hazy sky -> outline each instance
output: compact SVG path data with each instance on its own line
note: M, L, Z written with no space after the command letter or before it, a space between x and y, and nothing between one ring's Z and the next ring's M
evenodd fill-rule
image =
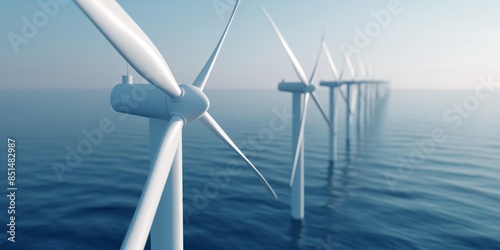
M322 30L326 28L326 39L338 66L343 67L340 44L356 45L357 29L364 30L368 24L372 29L368 43L357 46L360 50L353 54L355 60L361 59L372 64L378 78L390 80L394 88L471 88L477 85L478 77L492 74L500 80L500 1L496 0L399 0L317 0L309 1L287 0L243 0L206 88L275 88L281 79L293 81L298 80L284 51L260 7L265 6L279 27L308 74L312 69L314 60L318 50ZM26 1L12 0L2 0L0 4L0 65L1 73L0 88L98 87L109 88L119 82L126 69L126 63L96 28L72 1L60 0L58 12L45 14L40 4L57 0ZM162 53L179 82L190 83L194 80L215 46L229 17L230 0L176 0L118 0L124 8L146 32ZM372 12L388 11L390 2L399 3L398 13L392 13L390 21L384 25L378 24ZM324 55L319 70L319 79L332 79ZM34 21L40 26L36 32L23 34L24 20ZM10 40L16 35L25 39L16 52ZM140 80L136 72L134 78Z

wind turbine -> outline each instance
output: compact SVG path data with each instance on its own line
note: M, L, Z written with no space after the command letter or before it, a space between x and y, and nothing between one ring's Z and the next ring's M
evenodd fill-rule
M375 80L372 66L368 63L369 64L363 64L365 69L366 69L365 79L364 98L364 119L365 125L369 120L373 114L373 113L375 106L375 97L374 99L375 94L375 90L379 84L383 84L388 83L385 81Z
M352 63L351 59L348 54L344 51L344 57L346 65L349 71L352 78L352 80L350 81L343 81L343 82L346 86L346 140L347 146L349 149L350 139L350 128L352 123L353 117L352 111L353 109L353 103L351 99L351 95L352 85L356 84L357 82L357 76Z
M288 56L291 61L295 71L301 82L281 82L277 88L281 91L290 92L293 94L292 105L293 120L292 125L292 152L295 152L293 160L293 166L290 184L292 189L291 194L291 215L293 219L304 219L304 130L309 98L311 96L333 134L334 129L323 108L319 101L315 92L314 80L316 71L321 53L319 53L310 79L307 78L304 70L297 59L268 12L263 7L263 10L269 20L280 40Z
M348 86L352 85L356 85L356 93L354 96L354 102L355 106L354 108L356 115L356 122L358 138L359 140L361 121L363 112L365 113L369 112L368 108L372 108L376 109L376 105L378 105L377 97L379 92L378 90L380 85L389 83L386 81L372 79L371 73L372 71L371 67L368 69L362 61L358 61L358 68L359 70L357 75L352 62L347 54L345 54L346 62L348 65L354 80L352 82L348 82ZM367 98L372 92L374 96L374 101L367 102L372 98ZM363 105L367 108L363 111Z
M362 107L363 95L366 93L363 90L368 83L366 78L367 74L365 66L361 60L358 61L359 75L359 81L357 81L356 86L356 125L357 129L358 139L360 139L361 119L362 111L363 113Z
M156 87L147 96L140 104L125 111L113 105L115 111L128 113L149 118L150 124L150 134L151 168L145 186L126 236L122 245L122 249L143 249L151 230L151 245L153 249L179 250L183 248L182 149L182 128L186 123L199 120L213 133L232 148L251 168L264 186L276 197L276 194L265 179L223 130L207 111L209 107L209 101L203 91L240 2L238 0L235 5L231 16L223 34L209 59L192 85L178 84L161 54L149 38L115 0L74 0L115 48L130 64L137 72ZM113 90L111 96L112 101L122 95L132 93L139 88L145 88L137 84L118 84Z
M358 82L361 83L363 88L358 87L358 89L363 92L358 93L358 104L359 106L362 98L364 105L364 110L362 111L362 107L360 106L357 108L357 112L363 112L364 111L365 123L371 113L375 113L371 111L376 109L379 102L379 86L388 84L388 81L378 80L374 79L373 69L370 64L367 65L361 61L359 61L360 78ZM358 113L358 130L359 128L359 124L361 119Z
M337 129L337 111L336 90L337 88L344 100L347 108L346 113L347 120L349 120L352 115L350 108L349 101L345 94L341 88L344 85L349 85L343 81L343 75L344 69L339 73L331 55L330 51L325 41L323 39L322 44L322 48L327 58L331 70L334 77L334 81L321 81L320 84L322 86L329 87L329 96L330 120L334 128L334 132L330 131L329 136L329 153L331 164L336 160L337 152L337 139L336 135Z

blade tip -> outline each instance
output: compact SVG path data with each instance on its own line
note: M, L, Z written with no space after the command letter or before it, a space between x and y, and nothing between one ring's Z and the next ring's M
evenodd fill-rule
M278 199L278 197L274 190L272 190L272 194L275 199Z

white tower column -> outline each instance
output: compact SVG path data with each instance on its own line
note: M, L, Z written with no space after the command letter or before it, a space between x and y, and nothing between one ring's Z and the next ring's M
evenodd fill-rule
M361 105L362 92L361 90L362 86L361 83L357 83L356 88L356 124L358 136L359 136L360 132L361 120L361 110L362 112Z
M369 115L369 104L370 106L369 99L369 91L370 83L365 83L364 88L364 93L363 97L364 101L364 111L363 118L365 126L367 125L369 120L368 121Z
M348 84L346 86L346 100L347 98L346 107L346 139L348 143L350 139L350 132L351 116L350 112L351 102L351 86L352 85Z
M329 130L329 147L330 161L333 162L337 159L337 134L336 136L337 130L337 108L335 96L335 87L330 86L329 89L329 104L330 108L329 112L330 120L332 124L334 131Z

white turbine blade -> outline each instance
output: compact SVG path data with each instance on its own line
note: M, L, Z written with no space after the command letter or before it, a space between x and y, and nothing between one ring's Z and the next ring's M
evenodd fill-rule
M346 66L342 67L338 80L339 81L343 81L343 77L345 72L345 67Z
M231 16L227 25L217 45L209 59L195 80L193 84L195 86L196 86L202 90L203 90L209 77L210 77L214 64L217 59L219 53L233 20L240 2L241 1L237 0L233 9Z
M159 203L161 199L162 193L166 184L173 160L181 139L182 133L182 128L184 123L183 119L177 116L173 116L169 124L165 129L160 146L146 182L145 186L126 236L122 245L122 249L127 250L144 249Z
M320 102L319 101L318 97L316 96L315 92L310 92L311 96L312 96L314 101L316 104L316 105L320 111L323 117L327 123L333 134L336 134L333 126L331 122L323 108Z
M284 38L276 25L264 7L263 10L267 17L271 23L281 42L288 56L291 61L294 68L298 76L301 81L305 86L309 86L309 83L305 73L302 67L293 53L291 49Z
M303 109L301 119L299 133L298 139L295 152L292 170L292 173L290 181L290 186L292 186L294 181L296 169L298 161L299 154L302 148L303 143L304 139L304 131L307 112L310 93L308 92L306 93L305 93Z
M331 56L331 54L327 45L325 41L323 41L322 46L325 53L331 69L333 74L335 78L335 80L340 80L340 77L336 66Z
M350 58L348 54L346 53L344 53L345 62L346 62L348 68L352 78L354 79L352 80L356 80L356 74L354 68L354 67Z
M320 48L318 52L318 53L313 70L310 78L309 81L310 84L314 84L315 79L318 66L319 65L319 61L321 56L321 52L322 50L320 45ZM323 43L323 36L321 42Z
M121 7L115 0L74 0L83 11L118 51L140 75L172 97L176 98L180 96L182 92L167 64L158 50L148 37L134 21Z
M251 168L260 181L275 198L277 198L276 192L272 188L267 181L258 170L248 159L236 145L219 125L208 112L198 119L210 130L210 131L216 135L223 141L233 149Z
M360 76L362 80L365 79L366 79L366 69L364 64L361 60L357 63L359 64L359 68Z

